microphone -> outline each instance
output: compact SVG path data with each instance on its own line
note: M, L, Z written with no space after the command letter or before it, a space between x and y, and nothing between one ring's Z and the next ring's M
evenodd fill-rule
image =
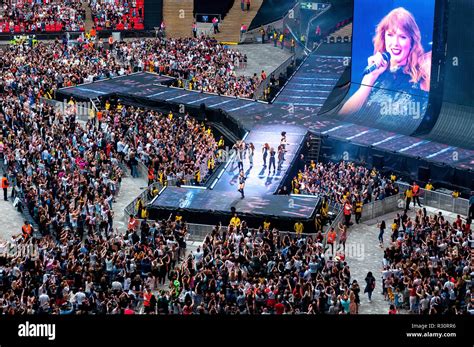
M365 75L370 73L376 70L379 66L378 67L375 63L371 65L366 67L364 70L363 74ZM386 52L382 53L382 56L385 61L388 62L390 61L391 57L389 52Z

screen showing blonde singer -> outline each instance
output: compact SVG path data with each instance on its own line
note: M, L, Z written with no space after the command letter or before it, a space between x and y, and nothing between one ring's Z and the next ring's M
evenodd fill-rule
M434 15L434 0L380 0L376 1L368 0L355 0L353 31L351 85L349 93L338 111L339 116L355 117L355 121L367 115L377 124L385 128L396 125L401 121L407 120L409 124L416 122L422 118L427 108L430 85L432 38Z

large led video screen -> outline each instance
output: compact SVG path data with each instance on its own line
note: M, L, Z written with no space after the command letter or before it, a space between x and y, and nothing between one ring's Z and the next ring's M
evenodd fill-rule
M435 0L354 0L351 87L346 97L337 111L338 116L352 122L381 128L408 134L413 132L421 122L427 109L430 86L432 47L435 6Z

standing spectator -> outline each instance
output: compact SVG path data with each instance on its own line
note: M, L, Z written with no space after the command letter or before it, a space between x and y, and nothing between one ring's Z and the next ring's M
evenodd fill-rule
M265 42L265 30L263 26L261 26L260 31L261 39L263 45Z
M217 17L214 17L212 20L213 27L214 33L215 34L219 33L220 32L219 29L219 21Z
M166 26L164 21L162 21L160 27L160 29L162 37L165 37L165 34Z
M245 11L245 0L241 0L241 10L244 11Z
M380 243L380 247L383 248L383 235L386 228L386 224L384 220L382 220L380 224L379 222L379 234L378 239Z
M250 11L250 0L246 0L246 5L247 11Z
M355 218L356 224L359 224L361 217L363 205L363 203L361 200L360 196L358 196L356 201L355 204Z
M128 228L129 231L136 231L139 225L139 223L137 219L135 219L134 215L131 214L129 217Z
M372 272L369 271L365 279L366 285L365 290L364 288L364 293L368 293L368 299L369 303L371 303L372 293L374 291L375 287L375 283L376 281L372 273Z
M28 221L24 221L24 225L22 227L22 236L24 241L28 241L30 239L32 232L32 228Z
M331 246L331 252L334 256L334 242L336 241L336 237L337 237L336 233L333 227L331 227L327 234L327 244Z
M405 199L406 197L405 204L405 211L410 210L409 206L411 202L412 196L413 198L413 193L412 186L409 186L407 190L405 192Z
M193 37L196 38L197 38L197 24L195 21L192 26Z
M321 29L319 25L318 25L315 32L316 36L316 42L319 43L320 43L321 39Z
M348 228L351 224L350 219L351 219L352 211L352 206L347 198L346 200L343 207L343 212L345 220L345 224Z
M4 201L8 201L8 192L7 192L9 184L8 180L6 176L6 174L4 174L1 180L1 188L3 189L4 197Z
M421 191L420 187L415 181L413 184L413 190L412 188L413 194L413 206L416 207L416 206L417 201L420 208L422 207L420 201L419 196L420 198Z
M344 253L345 251L345 246L347 238L347 226L342 224L343 223L339 223L339 229L340 233L338 249L340 249L342 244L342 247Z
M302 234L304 229L303 223L301 221L297 221L294 225L294 230L296 234L297 237L301 237Z
M425 190L431 191L435 189L434 188L432 184L431 180L428 180L428 182L425 187Z
M242 37L244 33L245 33L247 29L246 25L242 23L241 26L240 30L241 36Z

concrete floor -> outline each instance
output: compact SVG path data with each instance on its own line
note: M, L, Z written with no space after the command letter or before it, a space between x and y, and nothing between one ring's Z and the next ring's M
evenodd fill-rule
M252 76L255 72L259 77L263 69L268 76L287 59L291 56L291 54L288 49L283 49L274 47L272 42L267 44L247 44L232 46L230 47L247 55L248 59L247 68L243 69L237 69L236 71L238 75Z
M116 203L113 204L114 216L114 229L117 228L120 232L125 233L127 228L128 220L129 217L124 215L124 211L125 207L141 194L141 192L147 188L147 181L143 178L133 178L130 176L123 178L120 190L118 195L116 198Z
M21 227L23 226L24 220L22 214L17 211L13 206L13 200L5 201L3 199L3 191L1 192L0 209L1 220L0 233L0 240L4 240L9 241L13 235L21 235ZM11 189L8 189L9 197L11 193Z

